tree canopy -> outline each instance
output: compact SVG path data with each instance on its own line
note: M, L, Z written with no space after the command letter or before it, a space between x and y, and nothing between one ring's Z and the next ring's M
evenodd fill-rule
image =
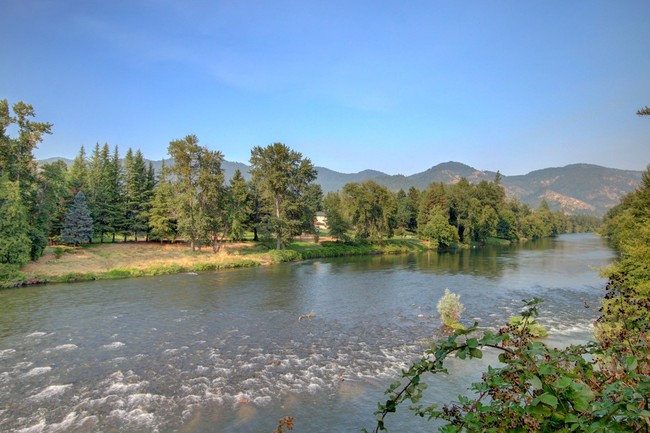
M266 200L271 211L263 223L267 228L269 232L275 234L276 244L276 249L281 249L284 242L301 230L305 226L303 217L305 209L300 208L301 201L305 196L311 183L316 179L317 173L309 159L303 158L301 153L295 151L281 143L275 143L263 148L258 146L252 148L250 161L253 180Z

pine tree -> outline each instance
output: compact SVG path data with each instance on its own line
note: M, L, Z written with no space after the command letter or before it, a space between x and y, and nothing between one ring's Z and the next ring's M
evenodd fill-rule
M109 214L111 210L109 192L109 186L107 182L110 161L108 147L106 143L102 149L97 142L89 162L88 171L88 188L86 192L88 195L88 207L92 216L93 222L93 230L100 235L100 242L103 242L104 236L111 228L108 223L110 219Z
M230 195L231 199L230 214L231 222L230 233L232 240L237 241L243 240L245 231L250 218L251 211L249 191L248 186L239 169L237 169L230 181Z
M112 158L110 160L107 172L108 195L111 210L108 222L112 236L112 242L115 242L115 237L118 232L125 233L125 204L123 188L123 174L121 162L120 162L118 146L115 146Z
M50 239L59 234L61 229L61 225L65 214L65 203L71 199L68 182L68 173L66 164L62 161L57 161L52 163L44 164L41 168L38 178L38 201L39 205L37 215L38 225L42 227L43 231Z
M88 186L88 164L84 146L82 145L78 154L73 161L68 174L68 181L72 197L74 197L79 191L86 190Z
M154 189L150 212L149 225L153 234L159 238L161 242L166 239L175 241L177 234L177 223L175 213L174 200L174 196L172 184L166 177L168 171L163 160L158 182Z
M148 216L151 198L151 183L141 150L136 150L135 155L130 147L126 155L124 164L125 170L124 194L126 206L127 230L134 236L136 241L139 233L148 231Z
M65 216L61 232L62 242L76 246L81 243L91 242L93 234L93 221L91 217L89 209L86 202L85 196L81 190L76 195L72 204Z

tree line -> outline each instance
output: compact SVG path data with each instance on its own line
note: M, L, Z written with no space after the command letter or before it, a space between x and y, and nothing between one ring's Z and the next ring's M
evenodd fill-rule
M193 250L205 247L218 251L226 240L243 240L249 232L254 240L271 240L277 249L283 248L296 236L307 233L319 236L314 224L316 211L327 213L329 232L335 239L345 241L378 242L395 235L412 235L428 241L435 247L445 247L459 243L484 243L492 236L512 241L550 236L565 232L592 230L599 220L591 217L570 217L551 211L545 201L536 211L516 200L507 198L498 172L494 181L472 184L465 179L453 185L434 183L422 191L415 188L394 192L372 181L346 184L341 191L324 194L316 181L317 172L310 160L281 143L251 149L251 180L247 181L238 169L230 180L225 178L222 153L200 145L197 137L193 135L170 141L168 148L170 159L157 174L139 149L128 149L122 158L117 146L96 144L89 155L82 145L70 168L62 161L38 165L32 151L51 130L52 124L31 120L36 115L31 105L19 101L10 108L7 100L1 100L0 108L0 265L18 267L41 256L48 241L72 244L134 240L186 241ZM9 134L10 129L18 131L15 137Z
M568 216L560 212L552 212L546 200L535 210L515 199L508 199L501 183L501 176L498 171L493 182L483 181L473 185L465 177L455 184L432 183L422 191L412 186L406 193L403 189L394 194L383 186L371 180L358 183L348 183L341 191L328 193L323 199L323 209L327 212L331 235L341 240L348 240L352 232L356 240L369 240L380 242L388 236L413 234L430 243L432 247L447 247L457 244L485 244L491 237L512 241L554 236L562 233L592 231L598 226L600 219L588 216Z

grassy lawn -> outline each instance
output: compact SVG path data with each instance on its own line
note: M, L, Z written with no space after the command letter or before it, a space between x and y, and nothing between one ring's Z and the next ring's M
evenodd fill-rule
M270 261L265 252L256 248L256 244L231 243L224 246L220 252L214 254L211 249L204 248L202 252L192 252L186 244L167 244L140 242L129 242L127 243L110 243L85 245L79 248L66 248L63 254L56 258L54 248L48 247L43 255L38 261L28 263L21 271L30 276L48 279L55 279L71 275L82 275L87 274L96 276L117 277L120 272L135 275L152 275L158 273L170 273L174 270L181 271L216 269L230 267L235 267L239 264L249 266L261 264Z
M43 255L38 261L29 263L21 269L22 283L57 282L120 278L188 272L213 271L221 269L253 266L315 258L378 254L392 254L418 252L428 248L416 239L398 238L386 240L383 244L362 244L335 242L321 238L321 243L315 243L312 238L305 237L293 241L286 250L275 251L264 243L247 242L225 243L219 252L214 254L210 248L192 252L187 244L182 243L170 244L163 244L155 242L139 242L95 243L75 248L67 247L48 247Z

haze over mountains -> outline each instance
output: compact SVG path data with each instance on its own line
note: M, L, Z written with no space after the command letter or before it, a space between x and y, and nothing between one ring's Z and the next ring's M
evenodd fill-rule
M642 171L622 170L587 164L574 164L563 167L549 168L534 171L525 175L503 176L501 181L509 197L516 197L535 209L544 198L553 210L564 210L567 214L584 214L602 216L609 209L619 203L620 198L637 188L641 181ZM479 170L458 162L447 162L436 165L425 171L411 175L390 175L376 170L366 170L356 173L340 173L324 167L316 167L318 174L316 182L320 184L324 193L339 190L347 183L372 180L394 191L401 189L407 190L412 186L422 190L432 182L455 183L465 176L472 183L494 180L496 172ZM223 166L227 180L233 175L236 169L240 170L246 179L250 179L249 166L243 163L224 161ZM69 166L73 161L63 158L52 158L38 162L44 163L63 159ZM157 173L160 169L163 161L151 161ZM168 166L171 161L164 161Z

